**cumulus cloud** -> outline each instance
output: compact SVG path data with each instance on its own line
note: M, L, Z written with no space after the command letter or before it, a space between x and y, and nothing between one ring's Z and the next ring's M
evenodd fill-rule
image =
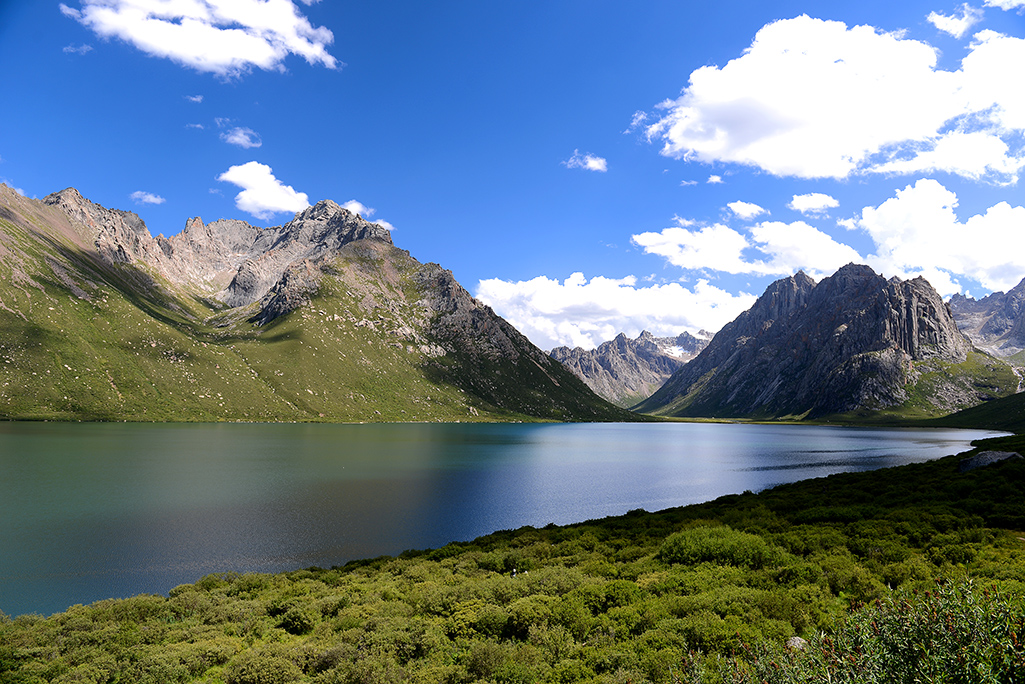
M971 277L988 289L1005 291L1016 285L1025 275L1021 254L1025 253L1025 207L1000 202L981 214L974 215L962 222L955 213L958 203L957 195L933 179L922 179L900 191L877 207L866 207L850 226L865 230L876 244L876 253L869 258L869 263L882 272L904 278L922 275L944 296L962 291L959 276Z
M720 175L710 175L705 183L710 184L721 184L725 182Z
M83 44L78 46L72 45L65 46L63 49L64 54L65 53L83 55L87 54L93 50L92 46L88 44Z
M966 3L961 6L960 13L948 16L934 11L928 15L927 20L940 30L958 39L962 38L968 30L982 19L984 13L981 9L975 8Z
M607 172L607 159L589 154L581 155L578 150L575 150L573 156L568 160L561 163L570 168L579 168L592 171Z
M827 215L828 210L839 206L839 201L827 194L817 192L799 195L794 195L792 201L786 206L793 210L809 216L823 216Z
M762 214L768 214L767 210L757 204L740 201L736 201L727 204L727 206L735 215L744 220L750 220Z
M204 99L204 95L195 95L193 96L187 95L183 97L189 101L195 103L202 103Z
M707 66L695 70L681 96L658 105L665 114L645 129L649 140L662 142L662 155L704 162L730 162L759 168L775 175L808 178L845 178L858 173L905 173L928 167L961 175L996 174L1001 181L1014 182L1022 161L1022 135L1025 131L1025 92L1008 86L1008 68L1025 62L1025 40L989 31L978 32L957 72L937 68L937 50L926 43L868 26L847 27L843 22L818 20L805 15L764 25L744 54L721 67ZM962 136L978 132L1006 143L1006 152L989 140L984 158L964 157L969 151Z
M685 331L717 330L751 306L756 298L746 293L735 295L701 280L689 289L678 283L638 287L634 276L618 279L595 277L589 280L581 273L575 273L563 281L542 276L527 281L481 280L474 295L499 313L541 348L546 349L563 346L591 348L624 332L633 337L645 329L662 336L675 335Z
M646 232L632 236L632 242L644 248L644 252L662 256L671 264L687 270L714 271L736 274L771 275L788 275L802 268L815 278L830 274L845 263L864 261L857 251L803 221L793 223L763 222L744 232L719 224L692 229L682 226L674 226L658 232Z
M241 147L245 149L256 148L262 146L262 141L260 137L256 132L249 128L235 127L220 134L220 138L227 143Z
M284 184L273 175L271 167L252 161L245 164L233 166L219 176L217 180L231 183L244 189L235 196L236 207L261 220L267 220L277 213L284 212L294 213L309 207L308 197L305 193L297 192L290 186Z
M170 59L187 67L228 77L240 75L256 67L266 70L284 71L284 59L291 54L303 57L309 64L335 68L341 64L326 50L333 41L333 33L325 27L314 27L291 0L82 0L81 10L60 4L61 11L104 38L118 38L150 55Z
M166 202L165 198L149 192L141 191L136 191L130 194L130 198L137 204L149 204L158 205Z

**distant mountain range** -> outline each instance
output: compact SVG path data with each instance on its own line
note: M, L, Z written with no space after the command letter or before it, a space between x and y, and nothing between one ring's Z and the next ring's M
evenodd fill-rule
M69 188L37 202L0 185L0 418L86 420L474 420L487 419L630 420L633 415L600 399L580 380L462 288L448 271L435 264L422 264L393 245L389 231L327 200L305 209L283 226L263 229L235 220L188 220L184 230L171 238L154 237L135 213L101 207Z
M551 356L566 366L600 396L622 407L633 406L659 389L672 374L704 348L712 335L702 330L697 337L685 332L675 337L656 337L644 330L637 338L632 340L622 333L613 340L603 343L593 350L585 350L581 348L557 347L550 352Z
M959 331L951 311L928 282L921 278L906 281L884 278L865 266L850 264L818 283L803 273L774 282L749 310L724 327L695 359L680 368L659 390L638 406L637 410L662 415L682 416L804 419L882 412L907 417L929 417L947 414L1015 391L1019 381L1008 365L975 349L969 339Z
M1018 285L1006 293L995 292L979 300L957 294L950 299L950 306L958 326L979 348L1000 357L1019 357L1014 360L1020 362L1025 361L1025 314L1025 278Z

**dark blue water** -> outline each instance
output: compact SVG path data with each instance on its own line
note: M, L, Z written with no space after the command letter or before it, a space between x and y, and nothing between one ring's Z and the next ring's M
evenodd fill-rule
M9 615L59 612L71 605L144 592L159 593L217 571L272 571L341 564L349 560L442 545L503 529L584 521L642 508L653 511L841 471L865 470L933 459L967 449L970 440L997 434L979 431L874 429L723 424L391 425L193 425L0 423L0 610Z

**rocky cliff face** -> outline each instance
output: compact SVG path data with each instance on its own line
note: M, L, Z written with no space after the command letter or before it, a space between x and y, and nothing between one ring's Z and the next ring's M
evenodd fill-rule
M707 345L711 336L703 331L696 337L685 332L676 337L655 337L649 331L643 331L634 341L622 334L592 350L578 348L559 347L552 350L550 355L568 368L600 396L618 405L626 407L632 406L651 395L680 367L691 359Z
M817 284L802 272L772 284L750 309L722 329L699 356L676 372L662 388L640 406L639 410L676 415L732 417L814 417L912 404L923 414L943 414L1012 390L1009 377L990 362L979 362L1001 377L998 387L989 387L972 372L950 372L950 368L966 364L974 347L957 328L950 310L929 283L920 277L910 281L886 280L866 266L850 264Z
M145 420L464 420L534 417L567 420L631 420L632 415L598 398L578 379L462 288L450 272L435 264L422 264L392 244L390 232L327 200L301 211L283 226L263 229L233 219L206 223L192 217L179 235L153 237L137 214L101 207L70 188L35 202L0 184L0 359L0 414L1 418Z
M958 326L972 341L978 347L994 355L1004 357L1011 356L1025 349L1025 278L1020 283L1007 293L995 292L979 300L958 294L953 296L950 301L950 306Z
M218 220L206 226L199 217L188 219L182 232L169 238L151 236L143 221L135 213L105 208L86 199L73 187L43 198L45 204L56 207L82 226L98 255L108 263L138 265L176 285L205 294L232 307L244 306L260 300L283 278L291 265L306 261L316 263L334 254L344 245L355 240L372 239L392 243L389 231L346 210L330 200L324 200L300 212L284 226L263 229L239 220Z

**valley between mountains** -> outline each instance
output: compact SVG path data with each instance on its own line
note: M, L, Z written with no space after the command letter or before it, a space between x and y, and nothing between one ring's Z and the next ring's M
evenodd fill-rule
M802 272L773 283L751 308L718 332L659 339L646 332L633 341L623 335L592 350L558 348L547 354L469 293L441 265L421 263L393 244L389 230L326 200L304 210L283 226L259 229L243 221L189 219L179 235L154 237L137 214L99 206L70 188L33 201L0 184L0 417L7 419L173 421L319 421L640 420L652 415L699 418L870 421L933 419L982 405L997 406L1019 390L1025 335L1025 284L979 301L958 296L946 304L926 280L887 278L853 263L817 283Z

